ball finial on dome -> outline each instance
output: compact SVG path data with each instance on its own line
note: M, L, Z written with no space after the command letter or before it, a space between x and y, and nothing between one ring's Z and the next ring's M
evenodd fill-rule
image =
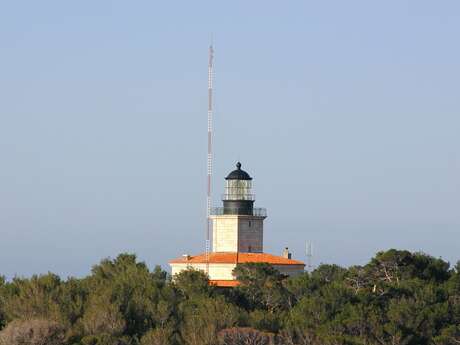
M240 162L237 162L236 165L237 169L240 170L241 170L241 166L242 166Z

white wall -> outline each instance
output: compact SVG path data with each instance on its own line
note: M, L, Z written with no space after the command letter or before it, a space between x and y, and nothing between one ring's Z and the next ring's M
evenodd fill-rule
M213 244L212 251L215 252L263 252L263 217L250 216L246 215L222 215L218 216L212 216L213 226Z
M232 273L233 270L236 266L236 264L223 264L209 263L209 276L210 280L234 280ZM304 272L304 265L274 265L273 267L279 271L283 274L290 276L294 276L300 274ZM206 264L204 263L185 264L179 263L181 264L171 264L172 270L172 276L180 272L189 268L192 268L204 271L206 271Z
M209 263L209 280L233 280L234 278L232 274L233 269L236 267L236 264L217 264ZM189 268L192 268L204 271L206 271L206 264L202 263L198 264L171 264L172 270L172 276L180 272Z
M213 226L213 243L212 252L236 252L238 247L238 216L234 215L225 215L221 216L212 216Z

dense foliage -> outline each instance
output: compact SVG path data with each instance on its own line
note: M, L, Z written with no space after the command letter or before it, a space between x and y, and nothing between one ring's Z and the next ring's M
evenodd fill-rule
M424 254L405 251L391 250L377 254L367 265L344 268L334 265L321 265L315 271L292 278L282 276L268 264L248 264L237 267L234 272L242 286L232 289L220 289L209 286L204 272L191 270L183 272L172 282L165 272L158 267L151 271L133 255L123 254L112 260L107 259L93 267L91 275L82 279L71 278L64 280L53 274L6 280L0 277L0 345L231 345L235 344L338 345L449 345L460 344L460 264L452 268L444 261Z

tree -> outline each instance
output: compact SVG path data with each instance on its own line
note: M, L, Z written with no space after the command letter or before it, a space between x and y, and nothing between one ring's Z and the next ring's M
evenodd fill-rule
M264 310L257 309L249 312L248 317L247 325L251 327L262 331L269 332L277 333L281 326L283 320L282 319L283 314L279 312L271 313Z
M131 345L133 344L129 337L125 336L114 336L106 334L99 334L101 335L88 336L84 337L79 344L84 345Z
M219 345L268 345L273 344L274 338L275 338L274 334L267 333L261 332L255 329L249 328L238 328L236 327L234 328L225 329L219 332L218 337Z
M285 321L285 326L282 333L284 338L295 344L309 345L310 344L325 344L335 341L346 333L346 330L343 321L344 318L342 314L351 303L356 302L356 295L342 282L334 281L325 285L314 293L305 295L291 311Z
M393 249L383 252L378 252L368 265L366 265L366 270L370 277L374 280L376 285L380 282L393 285L398 286L402 280L409 280L415 278L427 281L443 282L449 279L451 273L449 270L449 263L441 259L437 259L423 253L412 253L408 251L402 251Z
M7 320L22 319L41 319L60 320L61 316L59 304L59 291L61 284L60 278L56 274L49 273L41 276L34 275L30 279L14 278L12 282L8 284L4 287L4 312Z
M174 276L173 283L173 287L184 297L188 299L197 296L203 295L210 296L214 290L212 286L210 286L209 281L208 275L201 270L190 268L191 269L184 270Z
M172 326L168 325L163 325L149 331L141 338L140 345L169 345L173 344L174 330Z
M91 275L82 279L70 278L63 280L53 274L14 279L8 283L0 276L0 345L103 345L219 345L236 343L282 345L460 345L460 262L452 270L447 262L422 253L394 250L378 253L367 265L344 268L334 265L322 265L312 272L290 278L282 275L270 265L264 264L239 265L235 270L236 277L242 284L236 289L222 289L211 286L205 273L197 270L187 270L179 274L171 281L159 266L151 271L133 255L123 253L114 259L105 259L93 268Z
M166 281L166 274L157 266L152 274L143 262L137 262L136 256L131 254L120 254L115 260L105 259L100 264L93 267L92 274L88 279L87 284L92 291L92 295L106 296L110 302L117 306L122 318L125 322L125 333L130 336L134 336L139 337L148 330L156 326L156 317L158 313L158 304L163 297L162 294L169 288L165 287Z
M6 322L5 318L4 307L5 299L4 301L5 291L5 284L6 280L5 277L4 277L0 275L0 330L3 328Z
M86 335L91 335L95 336L101 334L106 334L112 336L116 336L121 335L124 331L126 326L126 322L121 314L117 305L111 302L109 296L95 296L89 300L87 308L81 320L81 324Z
M217 334L221 329L232 327L236 325L239 319L241 312L238 308L226 302L223 297L212 298L203 296L197 296L193 298L185 301L181 305L181 323L180 332L182 340L185 345L215 345Z
M293 307L304 295L312 293L313 289L313 281L310 274L308 272L304 272L304 273L288 279L286 282L285 286L289 293L291 297L290 302L290 307Z
M57 298L59 305L60 313L62 317L62 322L69 326L74 324L83 316L85 304L87 301L90 294L88 287L82 280L74 278L69 278L68 280L60 284L58 295Z
M442 330L440 335L435 337L434 336L433 343L435 345L456 345L460 344L460 325L452 325L447 327Z
M311 291L315 291L321 288L326 285L330 284L334 282L343 281L344 278L348 270L337 265L322 264L315 269L311 274Z
M236 266L233 272L234 276L240 283L239 289L246 298L249 305L252 309L261 308L268 310L271 314L277 310L289 307L289 291L284 287L283 283L286 277L270 265L263 263L248 263Z

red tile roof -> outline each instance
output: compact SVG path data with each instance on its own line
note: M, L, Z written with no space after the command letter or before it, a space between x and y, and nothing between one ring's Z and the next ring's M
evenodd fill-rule
M235 287L241 284L239 282L235 280L211 280L210 279L209 284L212 285L219 287Z
M263 253L221 252L213 252L209 254L209 263L268 263L274 265L306 265L302 262L297 260L289 259L279 256ZM171 260L169 263L172 264L182 263L186 264L201 263L206 263L206 255L203 253L195 256L183 257Z

